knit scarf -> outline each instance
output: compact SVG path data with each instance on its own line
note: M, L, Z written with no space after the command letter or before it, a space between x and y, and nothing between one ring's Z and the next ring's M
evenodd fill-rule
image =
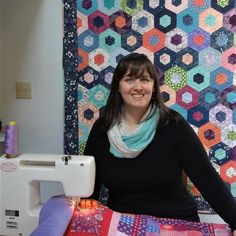
M159 118L159 109L152 109L156 112L151 111L153 114L149 118L145 120L149 113L150 109L144 114L142 119L144 121L139 124L136 130L132 132L128 131L128 129L123 118L120 123L115 125L107 132L110 145L110 152L116 157L134 158L140 154L148 145L152 140L156 132L157 125Z

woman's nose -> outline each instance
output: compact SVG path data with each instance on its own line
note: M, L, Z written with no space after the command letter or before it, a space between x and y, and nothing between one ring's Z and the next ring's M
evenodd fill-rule
M134 81L134 89L142 89L142 86L139 80L137 79L135 80Z

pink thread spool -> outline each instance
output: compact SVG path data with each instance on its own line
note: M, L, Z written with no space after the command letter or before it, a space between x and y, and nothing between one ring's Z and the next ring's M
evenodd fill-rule
M18 127L15 121L12 121L7 124L5 128L5 138L4 153L5 153L7 158L9 158L16 157L18 153L18 145L19 147L18 138Z

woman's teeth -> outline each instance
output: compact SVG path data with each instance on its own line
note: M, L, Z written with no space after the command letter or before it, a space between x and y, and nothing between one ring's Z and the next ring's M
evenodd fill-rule
M140 98L144 96L143 94L133 94L132 96L135 98Z

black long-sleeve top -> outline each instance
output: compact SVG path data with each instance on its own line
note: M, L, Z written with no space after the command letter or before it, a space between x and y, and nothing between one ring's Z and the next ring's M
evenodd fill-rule
M192 221L199 221L196 202L187 190L182 180L182 174L183 170L215 211L229 224L232 230L236 229L236 203L230 192L212 165L204 148L195 132L187 122L182 117L176 122L171 122L164 128L158 129L151 143L135 158L121 158L115 157L109 151L110 144L106 133L102 132L100 128L100 120L96 121L89 135L85 150L85 154L94 156L96 164L96 176L94 194L90 197L98 200L101 184L103 184L108 190L109 194L108 203L108 207L116 211L124 213L143 214L160 217L189 220Z

